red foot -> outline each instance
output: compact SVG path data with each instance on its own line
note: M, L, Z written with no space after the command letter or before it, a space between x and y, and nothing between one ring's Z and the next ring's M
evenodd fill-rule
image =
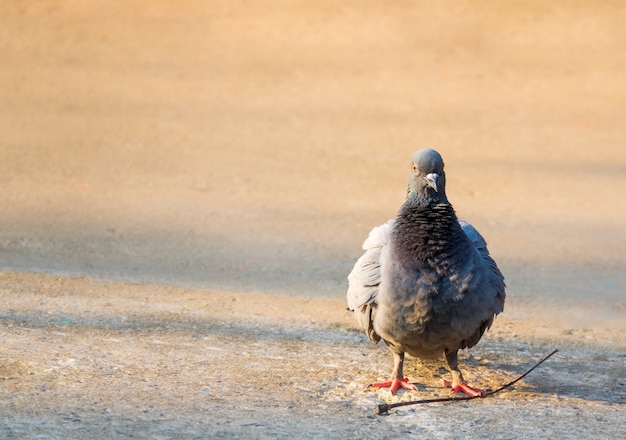
M408 378L398 379L400 378L395 378L391 380L383 382L378 382L368 385L368 387L379 388L390 388L391 394L395 394L398 389L400 388L408 390L415 390L418 388L408 382Z
M461 392L469 396L485 396L487 392L481 389L472 387L464 382L460 383L453 387L451 382L447 380L443 380L443 385L447 387L452 388L451 392L456 393Z

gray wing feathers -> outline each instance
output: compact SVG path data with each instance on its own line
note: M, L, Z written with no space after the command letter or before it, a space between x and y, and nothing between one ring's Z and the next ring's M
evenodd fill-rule
M472 225L467 222L463 220L459 219L459 223L462 229L474 245L474 247L482 253L485 252L488 254L486 241L482 236Z
M478 252L482 257L487 269L487 276L491 287L493 288L496 299L493 304L493 312L497 314L503 311L505 296L505 287L504 278L490 254L485 240L479 232L470 224L463 220L459 220L462 229L470 240Z

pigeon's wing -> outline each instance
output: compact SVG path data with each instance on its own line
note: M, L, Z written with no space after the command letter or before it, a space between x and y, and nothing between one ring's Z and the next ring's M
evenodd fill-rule
M489 252L486 241L478 231L470 224L463 220L459 220L461 227L478 253L482 258L483 265L482 268L486 276L487 285L482 288L485 297L485 301L491 312L497 314L503 312L505 297L505 285L503 276Z
M482 254L486 252L487 256L489 253L487 250L487 245L485 240L479 232L470 224L466 220L459 219L459 223L462 229L477 250Z
M381 339L373 330L373 323L376 306L376 298L381 280L381 266L384 262L385 254L384 249L388 243L394 220L389 220L388 222L371 230L368 237L363 244L364 253L357 261L348 277L349 285L347 293L348 308L354 311L357 321L366 332L372 341L377 342Z

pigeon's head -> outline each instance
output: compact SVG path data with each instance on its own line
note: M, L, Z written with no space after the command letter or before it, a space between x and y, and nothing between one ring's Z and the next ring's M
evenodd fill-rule
M428 196L446 199L445 190L445 182L444 163L440 154L436 151L432 149L423 149L413 153L411 164L411 171L409 179L408 191L409 195L419 195Z

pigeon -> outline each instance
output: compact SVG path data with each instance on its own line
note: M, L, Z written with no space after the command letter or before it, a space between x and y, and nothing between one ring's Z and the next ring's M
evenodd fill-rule
M435 359L444 355L452 375L452 380L442 382L454 392L460 392L473 396L484 395L485 391L466 384L458 365L458 350L475 346L486 330L490 328L496 315L503 311L506 296L504 278L490 254L484 239L478 231L468 223L458 219L445 191L446 180L443 158L434 149L424 149L416 152L412 157L407 196L395 219L373 229L363 244L364 253L357 261L348 278L349 284L347 295L348 309L354 311L358 324L375 344L383 340L393 354L394 366L390 381L373 383L369 387L390 389L393 395L400 388L410 390L416 389L403 374L404 355L422 359Z

